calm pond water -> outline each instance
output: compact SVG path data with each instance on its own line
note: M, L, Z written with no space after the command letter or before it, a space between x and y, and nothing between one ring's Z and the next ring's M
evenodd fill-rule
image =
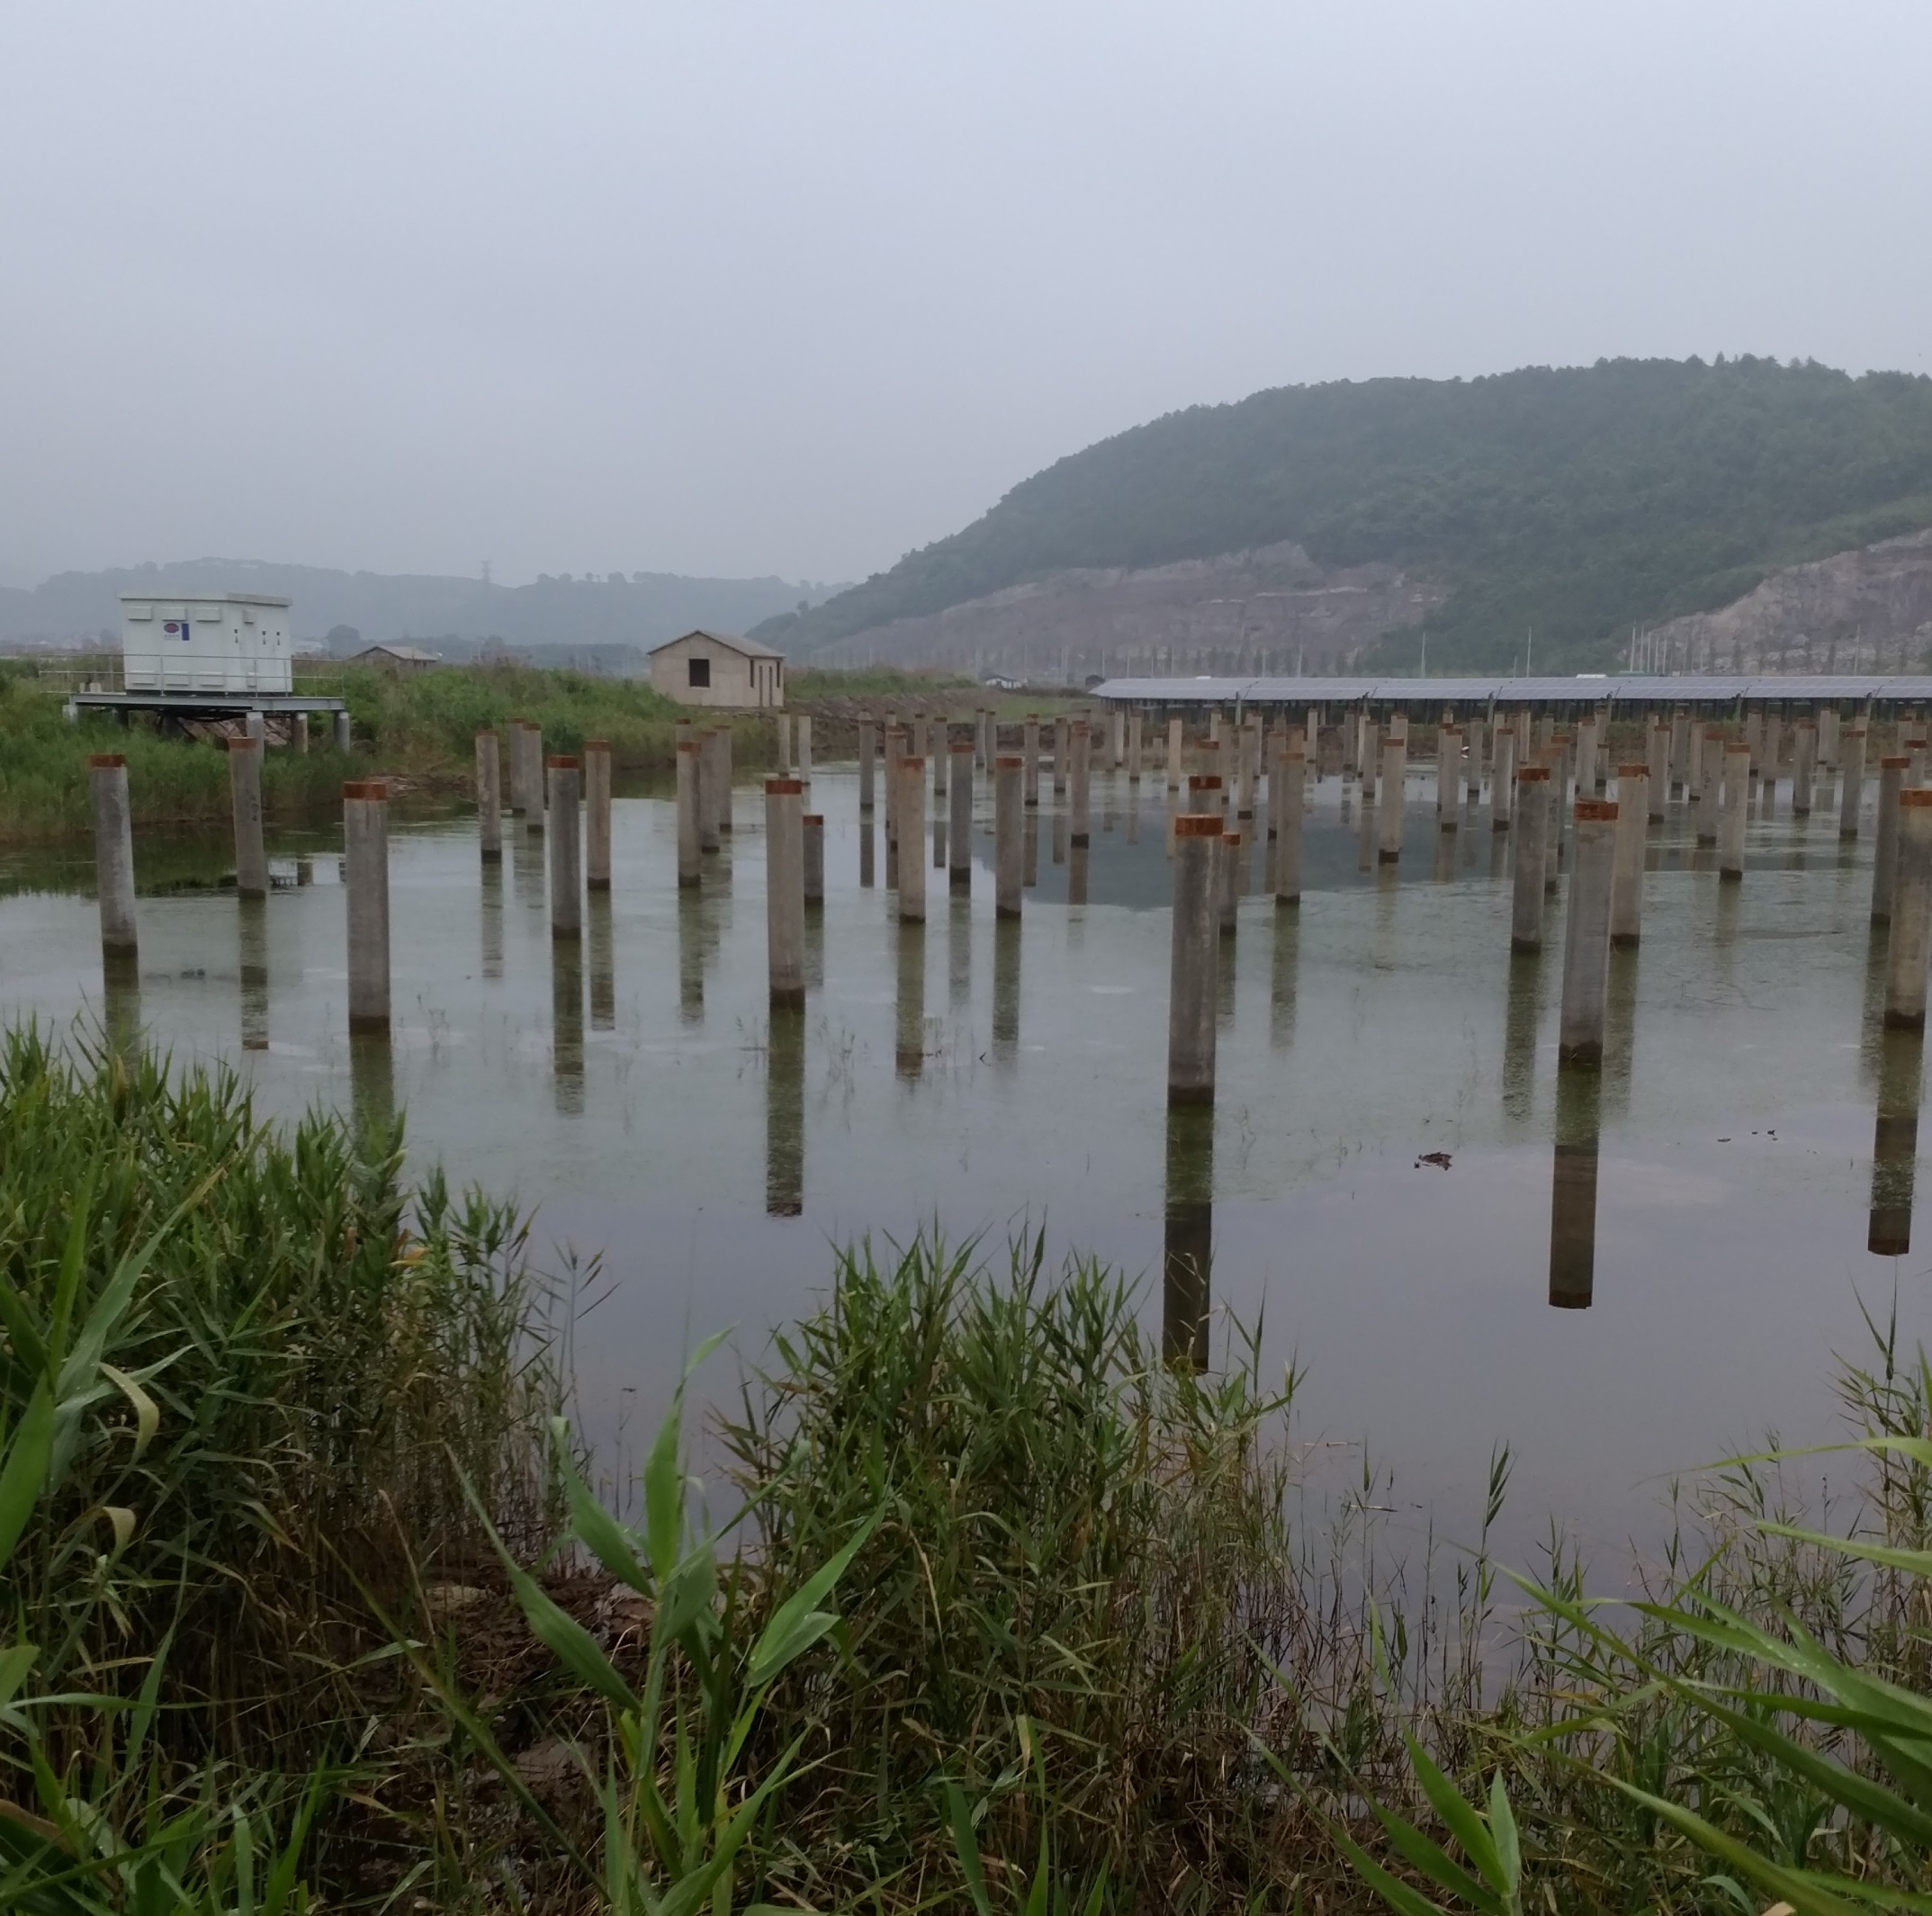
M1841 849L1835 806L1752 819L1747 881L1723 887L1679 805L1651 832L1642 948L1614 958L1610 1061L1595 1092L1559 1091L1554 1046L1562 914L1553 898L1541 959L1509 955L1509 843L1478 809L1439 833L1425 777L1410 787L1401 866L1378 868L1353 788L1331 777L1310 790L1303 904L1280 914L1256 878L1224 967L1219 1104L1209 1124L1172 1130L1164 1101L1170 882L1163 786L1095 778L1093 846L1083 862L1045 796L1023 928L994 925L989 796L982 794L971 900L951 900L936 873L923 935L896 926L876 833L869 860L849 768L820 769L810 803L826 816L827 904L808 931L811 999L800 1040L768 1041L760 793L740 787L734 833L696 895L676 890L674 811L658 796L616 802L614 892L591 904L580 960L549 939L541 840L507 823L501 874L481 868L468 820L391 821L395 1042L353 1048L346 1032L343 897L332 835L272 837L279 888L252 909L215 884L229 863L224 841L138 838L142 944L138 999L104 1007L175 1051L237 1064L270 1112L390 1095L407 1105L412 1156L540 1208L540 1239L601 1257L608 1291L580 1325L576 1347L588 1417L599 1432L651 1422L687 1347L723 1325L756 1357L768 1326L809 1307L843 1240L1037 1229L1141 1276L1149 1324L1160 1322L1163 1242L1212 1232L1214 1305L1259 1329L1269 1368L1306 1367L1298 1426L1333 1469L1391 1468L1400 1518L1469 1534L1494 1442L1517 1457L1505 1546L1523 1558L1552 1515L1569 1522L1602 1563L1657 1543L1665 1478L1777 1432L1793 1443L1835 1435L1832 1353L1870 1354L1859 1301L1923 1336L1926 1256L1873 1255L1909 1212L1919 1059L1878 1030L1880 960L1868 924L1870 837ZM8 1015L102 1015L102 978L88 847L0 857L0 996Z

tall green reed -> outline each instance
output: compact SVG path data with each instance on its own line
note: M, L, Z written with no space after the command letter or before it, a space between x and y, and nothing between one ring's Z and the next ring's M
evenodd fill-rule
M798 1894L849 1894L865 1872L921 1881L957 1849L950 1790L971 1801L975 1853L991 1876L1036 1869L1043 1820L1052 1822L1056 1872L1083 1890L1104 1875L1129 1887L1168 1873L1245 1874L1262 1835L1244 1779L1254 1766L1245 1728L1271 1691L1270 1660L1291 1657L1310 1629L1300 1585L1287 1579L1286 1457L1271 1437L1289 1397L1263 1386L1252 1354L1213 1377L1169 1369L1142 1327L1130 1286L1089 1260L1049 1271L1038 1237L992 1273L976 1264L976 1249L920 1242L882 1268L867 1248L841 1255L823 1309L776 1340L773 1363L750 1384L723 1435L756 1528L755 1558L773 1591L786 1590L876 1512L847 1581L838 1683L787 1682L766 1715L771 1736L802 1733L814 1767L781 1795L790 1840L819 1859Z
M512 1210L431 1177L413 1192L400 1179L400 1134L358 1138L340 1119L315 1113L286 1133L262 1125L233 1075L60 1044L31 1029L0 1038L0 1271L20 1321L8 1323L4 1408L16 1422L35 1401L31 1322L103 1322L94 1414L67 1428L57 1473L19 1534L4 1573L7 1595L47 1689L134 1697L165 1643L166 1676L150 1739L186 1772L212 1759L301 1770L328 1752L383 1686L360 1661L386 1643L363 1597L485 1548L463 1487L477 1485L500 1529L533 1546L554 1519L543 1449L562 1389L538 1322L545 1300L525 1264L525 1228ZM115 1730L91 1706L47 1706L42 1722L57 1768L103 1759Z

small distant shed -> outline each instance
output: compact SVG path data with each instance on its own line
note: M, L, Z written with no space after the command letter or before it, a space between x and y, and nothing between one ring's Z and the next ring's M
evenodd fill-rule
M414 674L439 664L441 661L438 654L404 644L377 643L351 655L346 663L376 667L401 674Z
M649 655L652 688L676 702L688 706L757 709L780 709L785 706L783 656L772 648L746 638L695 630L652 649Z
M227 592L169 596L134 592L121 594L123 684L127 691L243 694L290 694L292 688L288 598Z

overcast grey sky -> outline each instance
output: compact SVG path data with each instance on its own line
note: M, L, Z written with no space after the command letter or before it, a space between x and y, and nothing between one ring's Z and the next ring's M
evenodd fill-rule
M1594 4L1017 1L696 4L0 1L0 580L28 584L54 570L215 553L393 571L667 571L856 578L962 525L1040 464L1162 411L1288 382L1726 350L1932 371L1932 4Z

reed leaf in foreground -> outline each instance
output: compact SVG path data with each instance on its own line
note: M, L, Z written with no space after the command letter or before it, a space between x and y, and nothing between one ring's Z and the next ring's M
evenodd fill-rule
M1665 1599L1628 1605L1640 1628L1612 1628L1606 1606L1566 1588L1517 1578L1549 1627L1529 1629L1560 1682L1541 1723L1493 1726L1521 1786L1536 1803L1544 1842L1531 1876L1557 1909L1559 1893L1587 1908L1752 1909L1767 1897L1797 1916L1847 1916L1864 1908L1932 1911L1932 1700L1914 1680L1923 1669L1923 1627L1898 1622L1897 1606L1921 1618L1932 1554L1923 1544L1924 1499L1885 1477L1873 1503L1882 1534L1830 1534L1771 1517L1752 1522L1758 1545L1721 1549ZM1461 1907L1501 1916L1484 1825L1421 1749L1412 1745L1414 1773L1451 1845L1482 1874L1481 1884L1414 1822L1371 1800L1373 1813L1412 1873ZM1844 1629L1844 1591L1828 1569L1810 1588L1829 1597L1809 1623L1791 1600L1764 1600L1751 1561L1777 1562L1776 1583L1791 1585L1795 1552L1865 1567L1865 1652L1823 1642L1819 1627ZM1617 1796L1641 1812L1643 1840L1592 1859L1571 1840L1591 1795ZM1405 1916L1439 1909L1337 1826L1334 1835L1366 1884ZM1851 1445L1932 1471L1932 1444L1910 1429L1862 1436ZM1668 1724L1674 1759L1661 1768L1632 1762L1656 1725ZM1512 1813L1501 1772L1494 1779L1488 1830ZM1733 1461L1732 1468L1782 1462L1813 1450ZM1913 1424L1923 1428L1924 1397L1902 1399ZM1887 1542L1906 1512L1913 1543Z
M684 1388L681 1384L654 1441L644 1472L646 1539L634 1539L595 1502L579 1471L561 1418L556 1425L557 1457L575 1527L574 1535L618 1581L651 1602L647 1659L641 1692L623 1675L587 1629L563 1611L499 1541L504 1569L533 1631L582 1687L603 1698L610 1713L612 1753L602 1786L604 1905L618 1916L685 1916L707 1903L715 1916L731 1916L735 1861L796 1759L798 1739L782 1750L755 1784L740 1768L745 1747L772 1686L832 1629L839 1619L825 1606L873 1526L865 1524L832 1556L777 1601L754 1638L736 1571L720 1577L717 1532L694 1519L682 1447ZM685 1378L719 1343L715 1336L698 1351Z

